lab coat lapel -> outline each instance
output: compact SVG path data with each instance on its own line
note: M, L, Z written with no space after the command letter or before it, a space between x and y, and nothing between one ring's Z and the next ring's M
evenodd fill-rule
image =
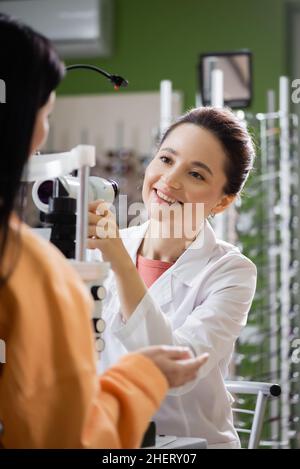
M212 254L213 250L216 245L216 238L213 230L209 223L206 220L203 228L195 240L183 254L179 258L174 265L170 268L160 277L155 281L149 289L149 292L161 307L174 300L178 288L181 291L182 284L191 288L197 279L197 275L207 264Z
M158 303L161 306L163 306L171 301L173 297L172 278L172 272L174 265L166 271L153 283L149 289L149 292L152 296Z
M128 229L120 230L120 235L125 246L130 256L136 265L137 252L146 233L150 221L147 221L141 225L133 227Z
M185 288L192 287L199 277L197 274L203 270L207 264L211 256L216 245L216 238L213 230L209 223L206 220L203 228L195 240L183 254L178 259L174 265L169 269L150 287L149 292L158 302L162 306L174 300L176 296L176 291L184 291L182 287L185 286Z
M197 282L197 274L204 269L212 255L214 249L216 245L216 239L214 231L208 221L205 221L204 226L195 240L183 254L179 257L174 266L172 274L185 285L192 286Z
M180 283L190 287L193 286L198 273L204 268L208 261L216 244L216 240L214 232L209 223L206 220L204 226L195 240L183 254L179 258L174 265L170 268L160 277L155 281L149 289L149 292L161 307L172 301L176 292L175 291ZM127 236L122 239L134 263L136 263L136 258L138 249L144 237L149 224L149 220L145 223L137 227Z

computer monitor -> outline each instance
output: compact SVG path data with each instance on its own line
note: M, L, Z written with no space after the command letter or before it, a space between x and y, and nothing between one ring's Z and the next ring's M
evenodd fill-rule
M242 109L250 106L253 96L252 73L252 53L248 50L241 50L241 51L205 53L200 55L200 60L198 66L199 87L203 105L211 105L211 74L214 69L218 69L223 71L224 81L224 104L232 108Z

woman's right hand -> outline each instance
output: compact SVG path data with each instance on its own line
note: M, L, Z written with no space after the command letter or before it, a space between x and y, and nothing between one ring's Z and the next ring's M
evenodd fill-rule
M151 359L164 375L167 380L170 387L178 387L196 378L198 371L207 360L209 355L205 354L197 357L194 357L191 351L188 347L172 346L152 346L137 350L137 352Z

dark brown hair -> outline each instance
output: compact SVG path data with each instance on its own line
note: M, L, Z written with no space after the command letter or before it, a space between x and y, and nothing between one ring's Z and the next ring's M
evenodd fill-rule
M226 195L235 195L240 193L247 179L249 173L252 168L255 155L255 150L253 142L244 122L237 118L230 109L226 108L221 109L212 107L199 107L191 110L182 116L173 124L168 128L161 139L160 146L171 132L181 124L192 123L213 133L222 145L227 156L227 162L224 170L227 178L227 182L223 190Z
M7 95L7 102L0 105L0 241L0 269L1 267L8 238L9 226L9 221L21 183L21 177L30 152L31 141L37 114L40 108L45 105L52 91L57 87L64 75L64 67L50 41L29 27L10 17L0 13L0 74L6 85ZM0 286L8 279L0 272Z

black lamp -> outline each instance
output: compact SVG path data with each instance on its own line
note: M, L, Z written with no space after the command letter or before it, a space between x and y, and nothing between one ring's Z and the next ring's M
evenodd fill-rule
M108 79L114 86L114 89L117 90L121 87L127 87L128 85L128 81L122 77L117 75L111 74L96 66L88 64L73 64L75 65L70 65L65 67L67 71L75 69L87 69L92 70L97 72Z

